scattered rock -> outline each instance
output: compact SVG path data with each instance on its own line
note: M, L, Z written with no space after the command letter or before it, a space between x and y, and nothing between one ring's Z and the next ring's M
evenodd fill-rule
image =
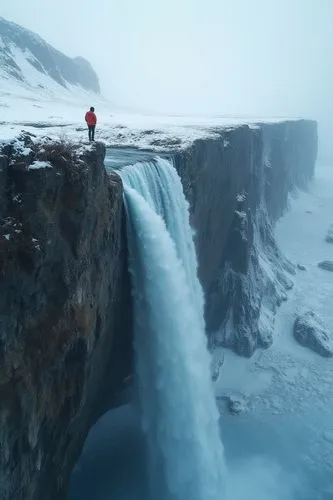
M325 241L329 243L333 243L333 223L328 230L325 240Z
M327 260L326 260L318 263L318 267L324 270L333 272L333 261Z
M305 266L301 264L297 264L297 268L302 271L306 271L307 270Z
M161 132L160 130L148 129L149 130L145 130L141 133L143 133L143 135L151 135L160 134Z
M162 138L164 137L158 138L157 136L157 138L150 141L150 144L153 146L158 146L162 147L171 146L176 146L181 145L181 139L174 137Z
M333 357L333 337L323 324L320 318L312 311L308 311L297 317L294 324L294 337L301 345L310 349L324 357Z
M247 402L244 396L235 395L231 395L226 398L226 399L229 412L235 415L237 415L243 413L247 410Z

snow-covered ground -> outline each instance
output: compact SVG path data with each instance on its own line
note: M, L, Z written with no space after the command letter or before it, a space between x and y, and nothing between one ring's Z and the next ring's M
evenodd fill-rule
M0 141L20 130L20 126L30 122L35 125L48 124L65 124L79 119L79 110L87 108L92 101L99 107L105 106L108 102L98 93L98 79L88 62L81 58L71 59L53 48L39 36L14 23L7 21L0 17Z
M117 109L109 102L100 97L87 93L78 102L61 96L56 103L54 100L44 101L39 100L34 103L28 100L16 101L14 106L6 105L1 108L1 91L0 93L0 142L11 140L23 131L34 134L38 137L48 136L56 139L65 138L78 143L86 142L88 138L84 117L85 113L91 105L95 107L98 121L96 130L95 139L104 142L107 147L113 146L130 147L159 151L183 149L191 145L195 139L217 136L216 130L234 128L246 123L254 128L261 122L281 122L286 118L250 118L213 116L168 116L130 112ZM81 94L85 92L80 90Z
M162 151L168 149L179 149L188 146L196 139L206 137L213 137L217 128L233 128L245 123L255 127L254 123L261 122L274 122L283 121L283 118L269 118L265 119L253 117L244 118L240 117L204 116L169 116L139 113L119 108L99 95L86 91L79 87L70 86L67 90L44 75L40 74L32 68L29 73L36 72L31 77L32 81L40 81L44 89L37 91L26 85L0 77L0 142L6 142L19 135L23 130L41 137L46 135L55 139L66 138L75 142L86 142L88 138L84 115L91 105L95 107L98 120L95 138L109 146L123 146Z
M109 146L122 146L153 149L157 151L186 147L198 138L212 136L217 127L234 127L244 123L252 124L261 121L280 121L284 118L261 119L257 117L203 116L158 116L140 111L117 106L98 93L99 85L97 76L88 62L81 58L69 58L55 49L39 36L24 28L0 17L0 142L11 140L23 130L39 136L60 137L79 142L87 142L87 133L84 117L85 113L91 106L95 107L98 118L96 140L102 140Z
M316 267L320 260L333 258L333 245L325 242L327 230L333 221L333 168L325 167L317 169L316 178L307 193L300 193L291 202L291 209L279 222L276 231L282 249L293 262L305 265L307 271L299 271L294 278L295 285L287 301L279 310L273 347L266 351L259 351L250 359L241 358L225 350L225 360L216 384L216 392L221 409L221 427L228 468L228 491L227 500L333 500L333 360L324 358L298 345L291 334L296 313L304 308L311 308L319 314L333 334L333 274ZM70 500L105 500L112 498L119 500L147 500L147 485L143 454L143 443L135 416L129 407L125 406L105 415L91 432L80 460L73 474ZM240 402L238 415L232 415L227 411L224 397L230 395Z
M108 146L122 146L153 149L157 151L187 147L196 139L204 137L214 136L216 128L232 128L244 123L251 124L262 121L282 121L283 118L262 119L257 117L185 116L167 116L144 113L137 113L132 110L120 108L100 95L70 84L64 87L45 74L37 70L31 63L36 58L28 51L13 47L12 52L15 62L24 76L22 81L15 79L2 71L0 66L0 144L14 138L24 131L40 136L54 137L55 139L66 138L75 142L87 142L87 130L84 118L85 113L91 106L95 107L98 120L95 139L103 142Z
M0 18L0 142L10 140L24 130L39 136L46 135L56 138L63 137L79 142L87 140L87 132L84 117L86 111L93 105L96 109L98 120L96 139L104 141L108 145L115 145L162 149L187 145L197 138L213 134L212 128L227 124L232 126L248 120L228 118L165 117L139 113L135 113L131 110L118 107L98 93L98 80L88 62L77 58L71 59L60 53L37 35L22 27Z

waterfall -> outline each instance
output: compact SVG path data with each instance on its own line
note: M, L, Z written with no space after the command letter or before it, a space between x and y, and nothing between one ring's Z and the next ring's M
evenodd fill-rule
M202 311L204 306L201 286L197 277L197 262L192 231L189 225L189 205L184 196L182 186L178 175L169 160L158 158L154 163L153 161L127 166L122 172L122 177L123 181L127 186L131 187L141 194L155 212L162 217L171 236L176 246L178 255L184 266L189 284L195 300L197 301L198 312ZM203 314L200 314L200 318L203 322Z
M206 345L203 312L203 295L197 276L197 264L192 233L189 222L189 210L177 172L169 160L156 158L156 160L125 167L120 173L123 180L128 221L129 256L134 305L134 320L137 380L143 430L146 435L151 482L152 500L220 500L224 498L225 475L223 449L219 434L218 419L210 373L210 358Z

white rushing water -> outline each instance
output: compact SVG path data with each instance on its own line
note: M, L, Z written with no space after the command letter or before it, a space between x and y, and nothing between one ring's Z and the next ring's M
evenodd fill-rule
M149 205L156 213L162 217L176 247L178 255L182 262L187 275L187 280L197 304L199 314L202 321L202 326L204 329L204 321L202 312L203 308L203 295L200 283L197 277L197 261L193 239L193 233L189 224L189 205L184 196L181 182L176 171L167 159L158 158L156 162L152 161L130 165L121 171L121 175L124 183L128 186L134 189L147 201Z
M224 498L225 472L223 449L219 434L218 415L214 397L210 373L210 357L206 345L203 311L203 295L197 276L197 264L187 202L184 196L180 180L171 162L165 159L158 158L154 161L123 168L121 174L124 184L128 222L129 252L134 302L135 342L137 369L137 381L142 423L147 442L152 500L220 500Z

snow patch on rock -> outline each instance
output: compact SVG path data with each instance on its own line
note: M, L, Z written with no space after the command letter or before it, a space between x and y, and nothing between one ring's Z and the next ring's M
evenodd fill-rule
M303 314L298 316L295 321L293 333L295 338L301 345L310 349L324 357L333 357L333 338L329 331L328 331L319 317L312 311L308 311Z
M28 168L28 170L33 170L49 168L53 168L50 162L46 161L35 160Z
M229 412L235 415L237 415L241 413L244 413L247 409L247 402L245 397L237 395L230 395L226 398Z

